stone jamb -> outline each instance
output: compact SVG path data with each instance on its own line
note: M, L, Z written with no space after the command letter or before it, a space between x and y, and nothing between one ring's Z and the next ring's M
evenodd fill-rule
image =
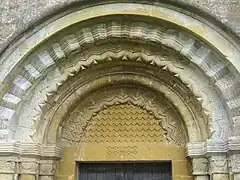
M8 142L2 142L0 148L0 179L7 180L11 180L15 177L16 178L20 178L20 180L35 180L39 176L43 180L50 180L54 178L55 171L57 162L60 158L61 155L59 147L52 145L41 145L32 143ZM4 148L4 143L8 148L10 149Z
M207 174L214 180L224 179L225 180L229 179L238 180L239 178L240 170L239 166L240 162L240 143L238 143L240 139L240 137L238 136L233 136L228 138L228 139L224 141L214 140L212 139L205 142L202 142L188 143L187 147L187 151L188 157L190 157L191 158L193 162L197 162L199 159L203 159L208 160L209 167L209 171ZM196 176L201 176L201 173L196 174L195 172ZM204 177L202 177L197 177L197 179L200 179Z
M209 180L209 163L207 158L201 157L197 157L192 159L193 173L192 173L195 179L196 180Z

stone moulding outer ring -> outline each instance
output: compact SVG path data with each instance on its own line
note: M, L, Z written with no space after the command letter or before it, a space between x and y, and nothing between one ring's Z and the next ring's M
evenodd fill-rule
M219 52L221 52L224 57L240 72L240 66L237 59L240 59L240 54L239 47L237 47L222 35L208 25L182 13L163 7L152 5L133 3L113 3L111 4L107 4L94 6L89 8L81 9L66 15L48 24L42 28L37 32L33 34L28 38L24 40L21 44L9 54L5 54L1 60L0 63L3 68L0 74L0 82L2 82L6 77L19 62L29 53L39 45L47 39L61 30L79 22L87 20L98 17L110 15L137 15L156 18L162 20L172 23L178 26L188 30L202 39Z

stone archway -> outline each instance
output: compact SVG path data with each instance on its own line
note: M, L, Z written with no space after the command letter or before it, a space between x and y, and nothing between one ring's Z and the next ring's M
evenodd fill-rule
M146 115L151 125L139 120L145 126L133 125L136 129L146 129L155 127L158 131L146 131L141 142L148 142L160 144L169 151L173 152L171 156L158 156L156 152L159 148L148 152L153 153L152 160L174 159L175 148L179 149L179 161L186 161L187 156L192 159L193 169L192 175L197 179L229 179L231 173L238 173L238 169L234 165L238 160L237 150L234 141L238 140L239 98L239 70L238 59L240 55L238 45L225 34L215 27L211 27L205 20L199 20L170 8L158 5L133 3L110 3L74 10L42 25L38 30L20 40L5 53L1 68L0 76L2 83L1 95L2 99L0 108L2 125L1 138L4 146L12 147L10 151L3 149L3 162L7 161L4 155L10 153L9 159L3 169L1 176L8 180L17 175L22 179L39 177L44 180L52 179L56 176L55 165L64 161L65 157L60 154L60 150L64 147L72 146L68 152L79 150L80 154L71 159L71 164L75 166L75 161L90 157L94 160L93 155L87 145L83 146L86 137L104 136L95 133L91 128L97 130L105 124L107 128L110 120L96 127L88 125L100 114L104 112L114 114L112 108L125 112L132 108ZM75 171L72 165L70 174L58 171L62 178L74 178ZM176 178L189 178L190 172L181 172L175 174ZM102 149L105 149L101 157L94 157L100 159L106 156L108 148L104 145ZM134 160L139 160L139 156L147 158L143 153L139 153ZM129 141L134 143L132 134L127 134ZM100 142L111 141L115 138L104 138ZM83 151L91 153L87 157L82 156ZM129 117L124 116L124 122L129 122ZM96 112L88 110L95 107ZM116 157L111 160L122 160ZM187 155L184 154L186 144ZM91 144L97 143L91 139ZM79 149L73 146L84 147ZM142 152L146 152L142 146ZM172 146L172 151L168 147Z
M190 178L191 169L185 155L185 148L187 136L180 117L166 104L163 103L164 99L155 95L157 93L146 91L146 88L142 88L125 84L124 86L109 87L101 89L83 100L81 104L70 113L69 117L65 119L59 130L58 134L59 146L63 147L63 157L59 164L59 168L56 175L59 179L74 175L76 171L76 162L127 162L133 161L138 162L146 161L150 162L159 161L172 161L173 179L177 179L184 176L186 179Z
M147 77L147 73L143 76L144 71L151 71L151 68L146 68L144 64L140 63L135 63L128 60L123 60L126 62L107 62L101 65L98 65L100 72L107 68L107 73L101 74L99 79L97 75L98 69L94 69L94 73L89 69L90 72L84 71L95 77L93 82L89 82L79 89L78 99L75 94L66 101L70 104L78 104L74 108L64 109L60 108L55 114L58 118L53 117L53 122L49 127L45 142L49 143L56 142L64 148L63 152L66 156L60 161L59 170L57 174L59 178L73 175L72 172L75 172L76 162L80 161L155 161L157 160L162 161L171 160L173 168L173 178L176 179L183 176L189 179L191 167L188 171L188 162L185 155L185 147L188 137L185 127L182 121L182 115L178 113L170 101L163 94L160 90L161 83L154 82L154 78ZM64 117L60 124L60 127L56 127L55 119L59 121L60 116ZM54 133L57 128L57 141ZM88 92L83 93L86 86ZM185 116L190 115L189 112L185 112ZM177 96L173 101L177 103ZM168 87L165 87L165 94ZM153 81L149 85L149 80ZM62 114L66 112L66 117ZM182 167L182 172L178 167ZM67 154L73 154L71 157ZM104 83L105 77L107 81ZM167 93L171 94L171 90ZM60 106L66 108L68 106ZM67 168L67 171L62 170ZM93 84L97 85L96 88Z

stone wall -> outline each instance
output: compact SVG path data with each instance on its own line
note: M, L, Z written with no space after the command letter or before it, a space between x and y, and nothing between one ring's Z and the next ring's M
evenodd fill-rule
M77 3L82 4L86 4L87 1L90 5L93 1L95 3L110 2L111 0L40 0L1 0L0 5L0 52L2 52L9 44L11 42L19 36L21 32L23 32L27 29L33 27L40 22L42 22L50 16L58 12L62 9ZM227 31L232 31L240 36L240 1L236 0L171 0L153 0L151 1L161 2L169 4L173 4L178 6L183 7L195 13L199 10L198 15L209 17L206 19L219 20L218 24ZM138 2L145 1L143 0L138 0ZM131 0L127 2L133 1L135 2L137 1Z
M52 180L56 177L55 170L66 179L73 179L75 172L75 161L80 161L97 154L103 154L99 158L106 161L106 157L123 157L119 151L136 156L135 160L141 160L142 154L136 154L136 145L129 151L129 146L121 145L101 148L103 153L97 153L91 146L88 150L72 148L81 146L83 142L100 143L112 140L108 138L109 132L114 136L119 136L119 130L130 126L133 130L125 133L124 141L138 142L140 138L136 129L146 129L141 142L156 141L157 145L165 142L164 147L176 145L181 149L181 157L174 160L187 162L187 157L192 160L193 173L174 174L178 176L186 175L182 179L187 180L189 175L194 175L195 180L219 180L238 179L239 173L240 129L240 47L230 30L237 32L236 27L230 24L234 22L229 19L234 11L223 1L193 1L183 4L171 1L173 6L144 1L149 4L133 2L101 4L83 8L92 2L66 8L76 1L38 1L27 4L13 1L6 3L2 0L2 22L6 22L2 27L2 48L9 45L7 49L0 59L0 179L7 180L20 177L20 180ZM151 127L148 121L126 126L129 118L138 119L128 111L130 106L123 103L130 103L138 110L140 119L152 117ZM67 147L85 156L67 159L59 152ZM119 117L127 119L120 124L118 120L113 132L111 117L116 116L110 108L113 104L118 111ZM170 153L170 157L152 156L152 160L173 160L177 153ZM65 174L61 167L65 168L70 162L71 174ZM94 121L102 111L104 121ZM31 25L35 25L26 33L18 34ZM201 6L210 16L192 6ZM54 16L64 5L67 10L62 10L58 15ZM12 44L7 44L15 37L19 39ZM232 8L237 8L236 4L230 3ZM141 151L149 158L142 146ZM162 120L155 122L153 118ZM66 151L66 155L73 155ZM89 121L94 123L88 126ZM182 5L183 9L178 9Z

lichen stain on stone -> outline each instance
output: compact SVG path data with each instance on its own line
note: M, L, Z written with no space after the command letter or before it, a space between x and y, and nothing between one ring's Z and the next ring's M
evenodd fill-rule
M0 103L1 103L3 99L2 99L5 93L9 91L10 86L10 82L4 82L6 83L2 83L1 82L2 86L0 93Z

